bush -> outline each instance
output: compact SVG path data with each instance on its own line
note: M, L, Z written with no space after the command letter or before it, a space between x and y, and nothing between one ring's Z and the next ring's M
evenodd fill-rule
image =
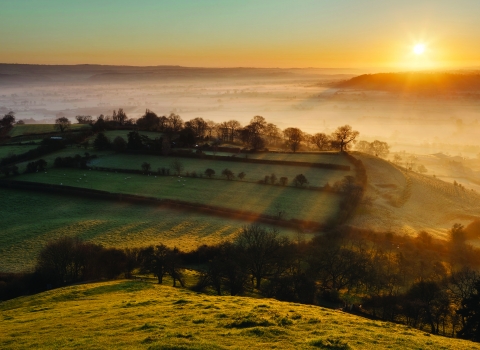
M99 133L95 139L93 143L93 145L95 149L100 151L109 149L111 147L111 143L109 139L103 133Z
M234 173L229 169L227 168L222 171L222 176L224 176L229 180L233 179L235 177Z
M212 169L209 168L205 170L205 175L210 178L214 175L215 175L215 171Z
M305 176L303 174L299 174L294 178L293 182L296 187L304 187L302 186L309 183Z
M145 172L149 172L151 168L151 167L150 163L144 162L143 162L141 166L142 170Z
M124 152L127 148L127 143L124 138L120 137L122 136L117 136L113 141L113 149L117 152Z

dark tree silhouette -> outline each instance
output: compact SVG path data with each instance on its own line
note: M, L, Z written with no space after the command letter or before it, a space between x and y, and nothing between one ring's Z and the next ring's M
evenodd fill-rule
M304 187L302 186L309 183L305 176L303 174L299 174L294 178L293 183L296 187Z
M61 132L63 133L64 132L70 128L71 123L69 119L65 117L60 117L55 120L55 128Z
M97 150L100 151L108 149L111 147L111 143L109 139L103 133L99 133L95 139L93 143L93 147Z
M214 175L215 175L215 170L214 170L210 168L209 168L205 170L205 175L210 178Z
M222 171L222 176L224 176L229 180L233 179L235 176L233 172L229 169L227 168Z
M354 131L350 125L343 125L345 126L338 127L334 133L332 134L332 138L336 143L340 149L341 152L347 150L350 144L355 142L356 137L359 135L359 131Z
M294 152L296 152L300 146L302 141L304 141L304 135L302 131L300 129L296 128L288 128L284 130L284 135L286 140L286 144L288 148L289 148Z

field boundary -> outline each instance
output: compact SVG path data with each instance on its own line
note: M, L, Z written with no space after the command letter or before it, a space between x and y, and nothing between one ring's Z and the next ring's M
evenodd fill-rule
M350 171L351 167L347 165L343 165L328 163L297 162L292 161L272 160L259 159L251 158L247 158L232 156L221 156L209 155L201 154L203 155L192 154L172 153L171 156L177 157L192 158L212 160L219 160L224 161L239 162L259 164L281 165L302 167L310 167L326 169L346 171Z
M9 180L0 180L0 187L14 189L31 191L46 192L51 194L70 195L92 199L100 199L112 201L128 202L134 204L143 204L161 206L176 209L186 209L233 219L239 219L256 222L262 222L273 225L287 227L291 228L306 229L310 231L320 231L328 227L327 223L322 223L297 219L293 218L288 220L270 215L238 210L211 205L199 204L186 201L177 200L120 193L62 185L47 184L27 181Z

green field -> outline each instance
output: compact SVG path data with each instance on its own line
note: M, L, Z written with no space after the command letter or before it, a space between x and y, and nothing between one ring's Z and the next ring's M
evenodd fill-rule
M109 131L105 131L104 134L112 141L118 136L124 138L127 142L128 138L128 134L133 130L111 130ZM152 139L159 138L157 137L162 137L163 134L158 132L143 131L139 131L139 134L147 136ZM95 140L96 135L92 136L91 141Z
M293 187L284 187L234 181L193 178L179 178L171 176L152 176L70 169L49 169L47 173L25 174L15 177L15 180L28 181L95 189L118 193L134 194L159 198L180 200L185 201L273 215L278 212L278 208L285 210L288 218L295 218L323 223L338 211L338 207L341 196L335 193L297 189Z
M75 236L107 246L126 248L162 243L188 251L202 244L214 244L224 240L233 238L247 222L187 211L173 210L161 207L97 200L7 189L0 188L0 197L6 199L0 209L0 220L2 227L0 231L0 271L5 272L21 271L33 267L37 254L48 241L66 235ZM280 228L280 233L293 237L295 233L291 230Z
M38 145L13 145L11 146L0 146L0 159L1 159L10 155L18 155L26 152L32 149L34 149L38 147Z
M205 159L187 158L178 158L184 166L184 173L194 171L198 174L203 174L208 167L215 170L217 179L221 177L221 172L226 168L232 170L236 176L239 172L246 172L245 180L250 182L253 181L263 180L265 176L274 173L279 178L283 176L287 177L290 183L297 174L304 174L311 185L320 187L328 183L331 185L337 181L341 180L348 175L353 175L353 171L348 171L323 169L301 166L292 166L265 164L258 164ZM140 170L143 162L150 163L152 170L156 172L158 168L171 168L172 157L145 155L115 154L100 157L91 161L89 165L94 166L123 169L135 169Z
M249 153L248 154L242 153L235 154L235 153L220 152L216 152L215 154L219 156L230 156L234 155L240 158L244 158L248 155L248 158L258 159L273 160L285 161L300 162L323 163L337 164L342 165L352 166L351 162L342 154L338 152L310 153L305 154L299 153L300 154L286 152L286 153L269 152ZM206 151L205 153L210 155L214 155L213 151Z
M55 132L56 130L54 124L26 124L22 125L15 125L10 131L8 135L11 137L14 137L22 135L38 134L43 133ZM80 124L72 124L70 127L71 130L78 130L84 128L90 128L90 125Z
M122 280L118 281L71 286L0 303L0 314L2 325L0 339L1 349L93 349L206 350L241 349L324 349L336 350L363 349L432 349L480 349L479 343L433 335L399 324L371 320L339 311L316 306L282 302L271 299L258 299L243 297L211 296L146 282Z

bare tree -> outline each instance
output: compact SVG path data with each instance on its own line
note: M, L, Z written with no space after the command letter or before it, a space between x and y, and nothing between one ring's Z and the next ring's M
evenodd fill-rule
M281 246L287 243L287 239L280 239L278 230L274 228L270 229L266 229L258 225L254 224L249 226L244 226L241 233L238 236L235 242L237 246L241 248L244 252L250 273L255 281L255 288L260 289L262 279L275 275L282 267Z
M312 136L311 137L311 142L317 146L320 151L327 150L331 149L330 148L330 141L331 141L329 136L323 133L317 133Z
M55 120L55 128L61 132L63 133L65 131L70 128L71 123L69 119L65 117L60 117Z
M384 158L387 157L390 151L389 146L386 142L378 141L380 140L375 140L370 144L371 146L372 151L375 156Z
M184 166L182 162L176 158L174 159L173 159L170 165L173 170L175 171L176 175L180 175L184 168Z
M358 131L354 131L350 125L343 125L345 126L338 127L336 131L332 134L332 139L337 143L339 148L340 148L341 153L348 149L350 144L356 142L355 140L359 133Z
M300 146L302 141L304 140L303 132L300 129L296 128L288 128L284 130L284 134L286 141L287 146L294 152L296 152Z
M355 146L355 149L360 152L371 154L373 153L372 148L372 144L369 142L364 140L360 140Z

